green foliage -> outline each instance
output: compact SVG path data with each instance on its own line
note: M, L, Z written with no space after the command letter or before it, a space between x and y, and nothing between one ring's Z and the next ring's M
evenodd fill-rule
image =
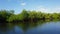
M38 14L34 11L33 11L29 13L29 18L34 19L32 18L38 17L36 15Z
M28 17L28 12L24 9L21 14L22 19L27 19Z
M10 11L6 10L1 10L0 13L0 22L7 22L7 20L12 14Z
M28 11L24 9L23 11L22 9L22 12L16 15L15 13L14 15L14 10L9 10L11 11L5 10L0 10L0 23L3 22L1 23L6 22L21 22L28 21L32 21L36 20L34 21L39 20L48 20L59 19L60 21L60 13L44 13L36 11Z

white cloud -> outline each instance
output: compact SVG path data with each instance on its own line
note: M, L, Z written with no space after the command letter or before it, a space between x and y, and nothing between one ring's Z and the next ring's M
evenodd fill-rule
M39 6L35 8L35 10L47 13L60 13L60 8L59 8L53 7L55 8L51 7L53 8L48 8L44 6Z
M43 12L48 13L50 12L50 8L47 8L43 6L39 6L35 8L35 10Z
M27 4L24 2L20 4L23 6L25 6Z
M55 8L55 12L59 13L60 11L60 6L59 8Z

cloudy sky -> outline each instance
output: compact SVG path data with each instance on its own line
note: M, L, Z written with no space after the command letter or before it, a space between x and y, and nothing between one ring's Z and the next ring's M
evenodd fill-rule
M60 0L0 0L0 10L4 9L9 10L15 10L15 13L20 13L23 9L30 10L35 10L44 12L49 13L57 12L58 14L60 11Z

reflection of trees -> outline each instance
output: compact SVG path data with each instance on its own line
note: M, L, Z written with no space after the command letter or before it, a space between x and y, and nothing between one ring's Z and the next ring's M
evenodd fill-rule
M5 32L7 27L6 23L2 24L4 23L0 23L0 28L1 30L5 30Z
M7 25L4 23L5 24L1 23L0 24L0 28L1 34L3 33L6 34L7 29Z
M25 24L25 22L18 25L23 29L24 33L25 34L26 34L27 30L38 26L39 24L40 26L46 23L48 22L46 21L40 20L42 21L32 22L26 22Z
M30 23L30 28L33 28L38 26L39 24L40 26L48 22L51 22L49 21L45 20L47 21L43 20L41 20L39 21Z
M16 24L11 23L7 23L7 27L10 29L13 29L15 25Z
M23 29L24 33L25 34L26 34L27 30L31 28L37 27L39 25L40 26L48 22L50 22L50 20L39 20L41 21L29 22L19 23L16 25L18 25ZM8 28L12 29L16 24L9 23L10 24L4 23L0 23L0 27L1 31L6 32Z
M29 23L22 23L18 25L23 29L21 30L25 31L22 33L26 34L26 30L27 31L29 27Z
M33 28L37 26L38 25L37 22L32 22L29 24L29 28Z
M27 30L29 27L29 23L22 23L21 26L23 30L23 31L27 31Z
M7 34L11 29L12 31L13 25L14 24L4 23L0 23L0 34Z

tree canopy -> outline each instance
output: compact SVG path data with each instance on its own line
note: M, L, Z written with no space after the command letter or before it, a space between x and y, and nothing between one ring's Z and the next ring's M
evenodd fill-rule
M4 23L15 22L13 23L17 22L15 23L20 22L31 21L44 20L50 19L48 20L59 19L60 21L60 13L43 13L39 11L40 12L36 11L29 11L24 9L23 11L22 9L22 12L18 14L14 14L14 10L8 10L10 11L6 10L0 10L0 23Z

